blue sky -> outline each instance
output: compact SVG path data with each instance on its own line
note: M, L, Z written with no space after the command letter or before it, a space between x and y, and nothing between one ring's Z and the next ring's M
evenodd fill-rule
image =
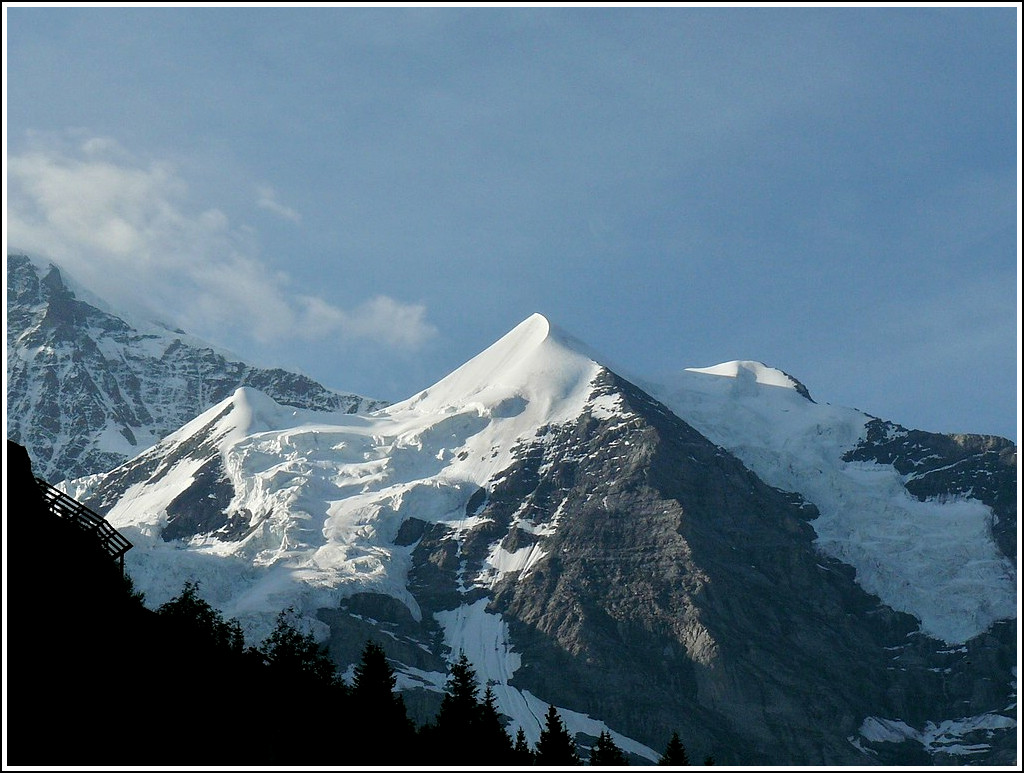
M118 308L140 306L251 361L301 370L329 386L399 400L445 375L537 310L628 374L648 375L735 359L760 360L799 377L819 401L849 406L922 430L1018 435L1018 8L311 8L32 8L7 5L5 16L8 244L49 256Z

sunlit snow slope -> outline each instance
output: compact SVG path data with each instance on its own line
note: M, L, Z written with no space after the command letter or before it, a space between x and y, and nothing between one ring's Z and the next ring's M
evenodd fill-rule
M216 535L192 538L188 550L198 556L236 557L265 570L259 582L239 595L239 588L210 588L230 616L279 610L283 586L298 594L353 585L392 594L415 609L415 602L405 589L406 554L392 544L399 526L410 514L427 521L459 521L473 492L508 465L516 442L546 423L570 420L582 408L599 365L564 345L543 316L534 315L472 360L430 388L405 401L369 415L311 413L280 406L259 392L243 388L160 443L140 460L166 460L115 502L106 515L111 523L150 542L133 551L132 569L154 575L142 583L157 601L180 589L180 550L156 571L155 556L169 551L160 538L169 505L192 485L196 472L211 459L219 459L235 493L227 510L247 518L248 533L241 540L220 540ZM83 479L69 488L80 497L93 496L96 479ZM126 472L100 477L108 487ZM201 453L179 451L193 447Z

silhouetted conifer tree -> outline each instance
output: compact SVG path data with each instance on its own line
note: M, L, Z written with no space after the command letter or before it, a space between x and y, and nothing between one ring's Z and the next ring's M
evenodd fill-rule
M435 723L426 725L419 730L423 753L429 764L467 765L510 764L515 761L512 742L503 725L492 688L488 685L482 701L477 698L479 690L475 672L465 654L461 651L458 660L451 664L444 694Z
M267 682L267 694L264 698L268 705L290 705L296 709L279 713L275 720L275 731L287 737L331 738L331 744L316 744L307 749L298 750L287 745L263 750L273 765L292 764L297 759L322 764L337 764L339 747L350 751L360 746L352 735L353 725L338 719L350 716L347 689L326 649L317 643L311 634L298 632L294 623L296 616L294 609L290 608L278 614L275 628L257 649L249 650L249 655L262 662Z
M324 686L343 688L344 684L336 673L336 666L327 654L326 649L319 645L311 634L302 634L294 626L291 621L295 614L294 609L290 608L278 614L274 631L261 645L258 651L263 657L266 663L279 672L287 673Z
M239 654L243 651L244 639L238 620L224 621L221 613L198 595L199 584L187 580L180 595L162 604L156 612L164 618L173 622L179 631L193 636L218 648Z
M492 689L489 684L485 690L484 701L480 704L475 724L476 743L488 764L506 764L514 762L512 741L504 727L497 709L496 700Z
M458 660L451 664L443 698L434 724L425 726L420 733L426 758L433 764L465 765L485 763L486 757L481 756L475 737L480 709L480 704L477 698L478 688L473 670L464 652L460 652Z
M385 752L388 762L404 762L413 760L415 732L415 726L409 718L403 698L395 692L396 680L395 672L388 661L384 649L378 644L368 641L356 666L351 691L351 714L355 739L385 737L389 739L389 747ZM354 750L354 758L364 762L380 762L382 752L371 744L366 744Z
M475 672L472 668L465 653L461 652L458 660L451 665L443 699L438 713L437 722L438 726L455 734L468 734L471 729L478 711L479 705L477 698L478 688L475 677Z
M575 745L554 705L550 705L545 718L545 726L542 730L536 749L535 764L544 766L569 765L580 765L581 761L576 751Z
M602 731L596 743L592 748L590 753L589 764L592 766L623 766L628 764L625 756L623 752L614 742L608 731Z
M673 732L665 751L659 761L658 765L669 765L673 766L690 764L685 748L677 732Z
M384 649L379 645L368 640L362 652L360 663L355 666L352 687L352 693L364 711L379 713L387 710L394 702L394 690L396 683L396 676L386 657Z
M517 765L534 765L534 753L527 742L524 730L521 726L517 732L515 739L513 750L513 763Z

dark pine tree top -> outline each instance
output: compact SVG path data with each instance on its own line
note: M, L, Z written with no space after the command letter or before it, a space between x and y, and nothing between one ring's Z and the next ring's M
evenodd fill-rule
M177 626L180 631L188 631L194 636L218 648L239 654L244 650L244 638L238 620L224 621L221 613L199 596L199 583L187 581L179 595L158 607L157 613Z
M396 675L386 656L385 650L377 644L368 640L356 667L351 692L351 720L355 738L364 740L382 737L388 738L388 749L382 750L372 743L365 743L352 750L351 760L362 764L401 763L414 762L415 726L409 718L403 698L394 691L396 684Z
M327 687L342 688L344 684L336 673L336 666L327 653L325 648L318 644L312 634L302 634L292 625L291 620L296 614L292 608L279 613L274 631L262 644L259 649L267 664L280 673L287 673L306 681Z
M476 723L476 741L480 747L481 753L485 754L490 764L511 764L515 761L512 741L505 729L497 709L496 700L492 689L489 684L485 690L484 698L479 708Z
M689 765L690 763L684 746L677 732L673 732L665 751L659 761L658 765L675 766Z
M582 765L581 761L576 751L575 745L554 705L550 705L545 718L545 726L542 730L537 746L535 764L545 766L561 766Z
M478 688L475 677L475 673L463 651L456 662L451 664L444 694L434 725L425 728L421 734L425 751L429 764L448 765L485 765L488 757L482 757L476 738L478 719L481 707L477 698Z
M472 668L465 653L461 652L458 660L452 664L437 719L437 726L444 731L456 734L468 734L478 713L479 703L477 699L478 688L475 672Z
M625 756L623 752L614 742L608 731L602 731L596 743L592 748L590 753L589 764L592 766L623 766L628 764Z
M515 739L513 750L513 764L523 766L534 764L534 753L531 749L526 739L525 732L521 726L517 732Z
M393 701L393 693L396 683L396 679L393 669L387 661L384 649L380 645L368 640L361 655L360 663L355 667L352 688L352 693L363 707L376 709L377 707L390 705Z

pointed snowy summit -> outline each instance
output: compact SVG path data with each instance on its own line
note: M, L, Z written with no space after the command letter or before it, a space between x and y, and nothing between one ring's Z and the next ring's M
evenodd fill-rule
M445 412L475 404L485 411L513 400L534 404L550 421L575 415L590 393L593 379L602 367L583 343L551 324L543 314L534 313L493 344L439 381L411 398L386 409L393 415L408 411Z

